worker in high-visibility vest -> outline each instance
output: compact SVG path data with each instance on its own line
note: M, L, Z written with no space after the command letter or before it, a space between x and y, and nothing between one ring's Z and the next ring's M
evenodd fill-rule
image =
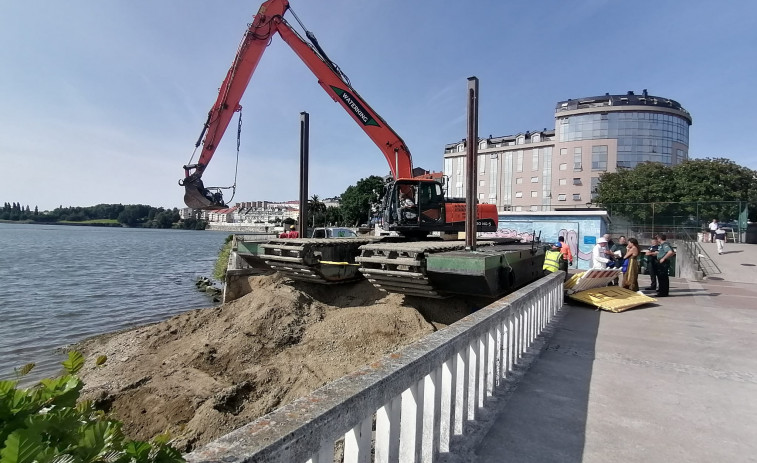
M566 272L566 277L567 279L568 267L569 265L573 265L573 256L569 246L565 242L564 236L559 236L558 241L553 248L553 250L559 250L561 254L561 258L559 264L559 269Z
M543 266L543 270L546 272L552 273L559 270L559 262L561 258L561 252L557 251L547 250L545 253L545 257Z

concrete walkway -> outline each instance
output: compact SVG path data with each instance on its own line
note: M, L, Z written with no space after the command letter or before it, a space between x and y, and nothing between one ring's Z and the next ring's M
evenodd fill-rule
M475 438L459 443L458 452L443 459L448 462L476 461L481 462L757 462L757 291L757 287L725 280L690 282L672 278L670 296L655 304L616 314L578 305L569 306L534 352L531 365L505 394L493 399L495 410L484 415ZM737 270L744 276L740 263L757 262L757 246L739 251L734 244L722 258L725 278ZM641 276L640 286L646 286L647 277Z
M712 261L718 266L722 273L711 275L708 279L757 284L757 245L752 244L730 243L726 243L724 247L724 251L722 255L718 255L715 243L699 243L707 253Z

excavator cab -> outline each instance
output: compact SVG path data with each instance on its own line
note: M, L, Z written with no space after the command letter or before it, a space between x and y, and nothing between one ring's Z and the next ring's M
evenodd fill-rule
M387 185L383 204L384 218L384 229L392 230L404 235L421 237L426 236L431 231L444 229L444 194L441 184L436 181L427 179L420 180L416 179L401 179Z

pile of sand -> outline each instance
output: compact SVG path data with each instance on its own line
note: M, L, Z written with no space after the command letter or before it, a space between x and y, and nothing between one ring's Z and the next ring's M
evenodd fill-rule
M176 446L185 452L227 433L372 361L467 315L470 302L457 299L438 300L414 298L380 292L365 281L349 286L324 286L293 282L277 275L251 278L252 293L221 307L190 311L160 323L90 339L76 346L90 361L82 373L85 384L85 397L93 398L124 422L125 434L134 439L148 439L166 430L177 439ZM108 362L102 367L89 366L97 355L108 355Z

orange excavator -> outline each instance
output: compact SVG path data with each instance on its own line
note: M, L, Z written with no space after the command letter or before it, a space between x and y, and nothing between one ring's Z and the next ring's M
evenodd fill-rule
M445 297L451 294L469 294L496 297L531 281L541 275L543 256L533 245L493 240L478 242L477 253L466 252L464 241L448 241L428 236L431 232L452 233L465 230L466 199L445 197L444 184L426 175L414 177L411 154L401 137L375 112L351 86L348 78L323 50L313 34L307 30L291 9L288 0L268 0L263 3L246 32L195 147L203 146L198 161L184 166L185 178L179 182L185 189L185 204L194 209L226 209L221 189L203 186L202 176L214 154L235 112L241 111L240 100L264 51L277 32L314 74L322 88L345 109L382 152L390 167L393 180L386 185L382 202L382 227L402 236L341 238L335 239L311 238L277 239L238 245L237 254L252 267L280 272L292 278L321 284L344 283L365 278L381 290L425 297ZM496 231L498 219L495 204L477 204L477 231ZM305 38L296 32L283 17L289 10L305 32Z
M221 209L226 208L220 188L207 188L203 185L202 176L214 154L235 112L241 110L240 101L265 50L276 33L286 42L318 79L319 85L348 112L384 155L389 165L394 180L386 185L383 199L382 228L415 239L426 237L430 232L452 232L465 231L465 199L446 197L443 184L426 176L414 177L411 154L401 137L374 111L352 87L347 77L322 49L314 35L304 27L292 10L287 0L268 0L263 3L246 31L233 62L220 88L217 100L211 109L196 146L203 145L198 161L184 166L185 176L179 183L186 188L184 200L188 207L196 209ZM497 227L496 205L480 203L477 207L477 223L479 231L495 231ZM283 17L289 9L305 32L305 40Z

